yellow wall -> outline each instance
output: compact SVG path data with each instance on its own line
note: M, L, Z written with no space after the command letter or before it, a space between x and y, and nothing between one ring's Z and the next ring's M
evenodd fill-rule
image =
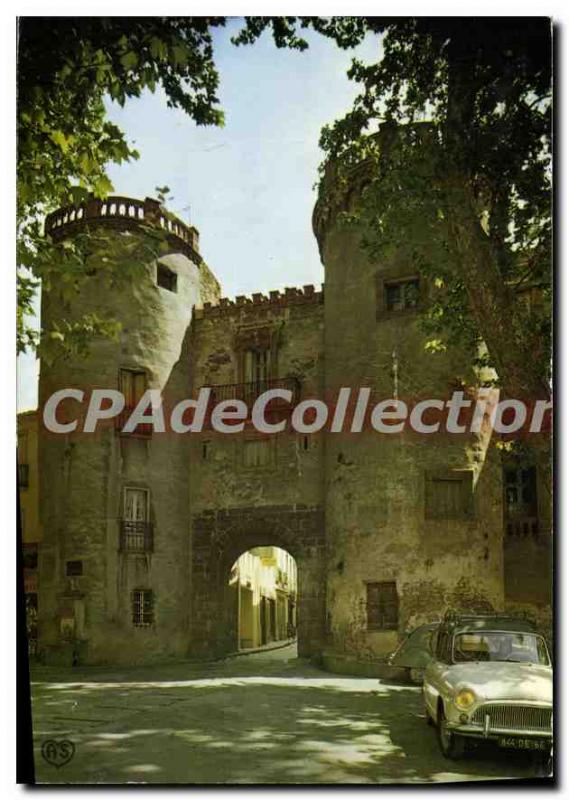
M285 639L288 635L288 622L296 623L296 620L289 620L288 611L288 598L292 597L296 604L296 588L297 582L296 563L290 554L280 548L272 547L262 547L243 553L234 566L231 584L239 587L238 611L239 647L243 649L258 647L263 644L261 614L265 614L265 626L267 641ZM269 604L275 604L275 631L271 633Z
M24 543L40 543L42 536L39 516L38 433L38 421L37 410L19 414L17 419L18 441L18 465L28 465L28 487L19 486L20 506L22 513L22 531Z

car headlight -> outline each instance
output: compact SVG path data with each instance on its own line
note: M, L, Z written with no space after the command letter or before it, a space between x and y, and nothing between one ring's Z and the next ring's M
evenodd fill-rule
M475 693L469 689L461 689L457 694L454 701L457 708L461 710L465 710L471 707L474 703L476 699Z

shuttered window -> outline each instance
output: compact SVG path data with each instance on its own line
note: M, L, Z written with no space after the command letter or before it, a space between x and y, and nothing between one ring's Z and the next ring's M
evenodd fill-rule
M270 353L268 349L253 349L244 351L243 356L243 374L245 383L265 383L269 378Z
M472 472L467 470L461 471L457 470L442 474L427 474L425 485L425 519L464 519L473 516Z
M243 441L243 464L247 467L261 467L269 465L271 461L272 452L271 447L271 442L265 439L252 439Z
M143 395L147 388L147 377L145 371L138 371L127 369L121 369L119 377L119 388L125 399L125 409L134 409Z
M395 630L398 628L399 612L399 601L397 591L396 582L371 582L366 584L366 596L367 630Z

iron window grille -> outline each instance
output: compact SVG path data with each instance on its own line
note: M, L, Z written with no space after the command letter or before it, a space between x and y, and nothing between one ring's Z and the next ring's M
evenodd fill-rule
M152 523L145 521L123 520L120 523L120 548L121 552L132 552L136 553L153 552L153 528Z
M132 592L132 621L134 626L141 627L151 626L154 622L154 598L152 590L147 590L137 589Z

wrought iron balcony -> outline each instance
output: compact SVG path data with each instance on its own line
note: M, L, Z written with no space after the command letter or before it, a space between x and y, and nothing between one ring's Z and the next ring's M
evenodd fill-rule
M530 537L539 538L539 524L537 516L513 516L506 519L506 532L508 537L513 538L528 538Z
M153 524L147 521L135 521L122 519L120 522L120 535L119 548L121 552L140 553L146 553L153 552Z
M272 389L284 389L292 392L292 406L298 402L300 395L300 381L295 377L280 378L240 383L216 385L211 385L210 405L213 406L221 401L237 399L245 402L250 410L257 398L262 394ZM270 404L269 409L287 405L286 401L276 397Z
M18 485L23 488L29 487L29 465L23 463L18 465Z

